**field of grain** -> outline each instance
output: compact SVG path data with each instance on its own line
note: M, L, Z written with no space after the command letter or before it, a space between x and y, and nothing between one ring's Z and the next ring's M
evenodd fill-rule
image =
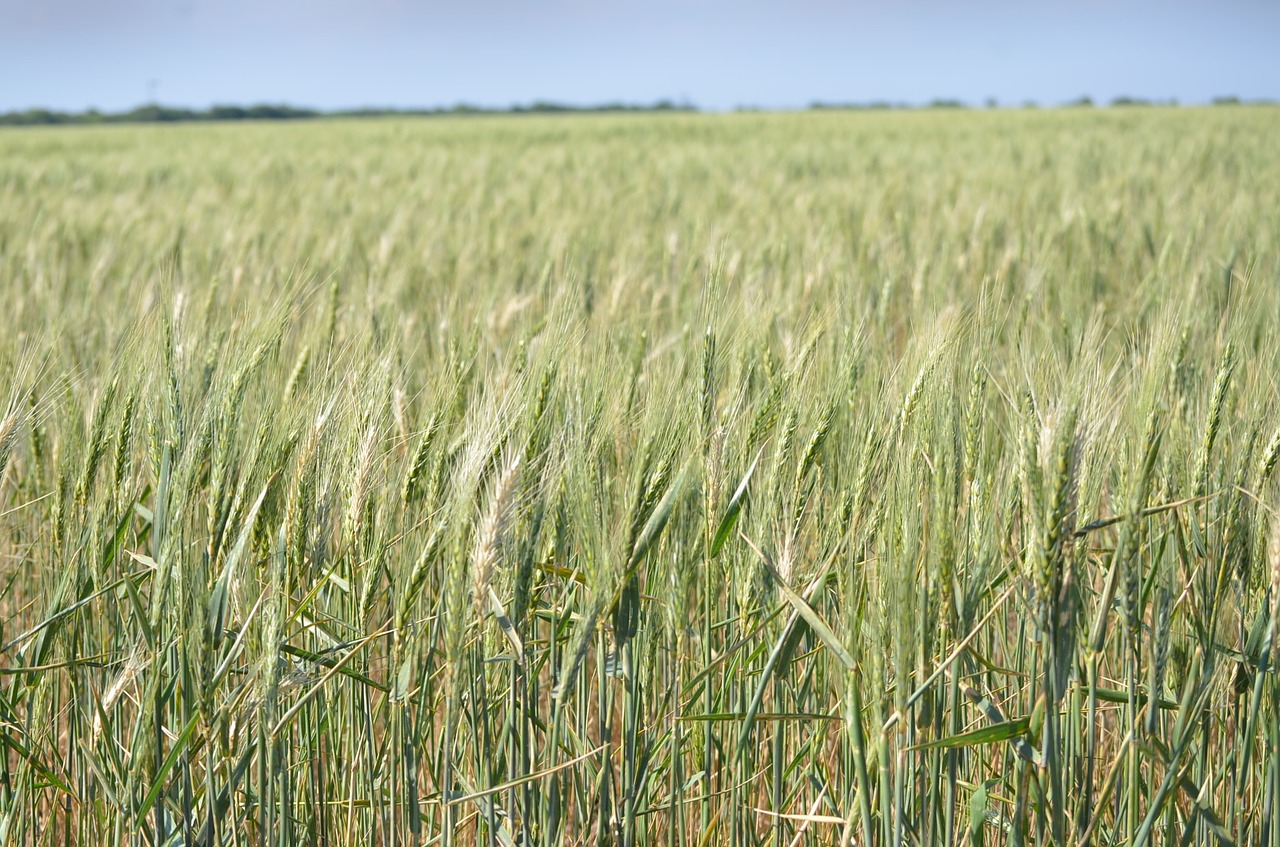
M1219 108L483 118L5 130L0 141L0 845L672 845L915 844L1280 845L1280 677L1276 674L1280 510L1280 109Z

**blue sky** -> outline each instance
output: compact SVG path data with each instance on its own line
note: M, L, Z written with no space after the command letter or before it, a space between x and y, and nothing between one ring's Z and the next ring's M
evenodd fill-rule
M30 107L124 109L148 100L197 108L216 103L284 102L327 109L365 105L430 106L467 102L498 106L543 99L583 104L612 100L686 99L705 108L802 107L813 100L925 102L934 98L1054 105L1087 94L1101 103L1122 95L1195 103L1223 95L1280 99L1280 1L1080 0L1006 2L764 0L545 0L539 3L510 0L362 0L0 0L0 111Z

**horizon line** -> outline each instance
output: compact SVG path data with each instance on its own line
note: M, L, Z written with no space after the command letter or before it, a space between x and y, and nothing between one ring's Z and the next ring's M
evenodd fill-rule
M248 105L214 103L204 109L150 101L121 111L101 111L92 107L75 111L36 106L0 112L0 126L258 120L296 120L355 117L426 117L437 116L614 113L783 113L817 111L1001 110L1140 107L1151 108L1188 108L1219 106L1274 106L1279 101L1268 98L1245 99L1234 95L1218 96L1203 102L1182 102L1175 98L1161 99L1119 95L1102 104L1086 94L1071 100L1045 104L1030 99L1015 103L1002 103L992 97L975 104L956 98L935 98L921 102L881 100L813 101L801 106L776 106L742 103L726 109L706 109L687 99L662 98L648 102L616 100L585 104L547 99L497 106L461 101L448 105L424 106L363 106L322 109L279 102L262 101Z

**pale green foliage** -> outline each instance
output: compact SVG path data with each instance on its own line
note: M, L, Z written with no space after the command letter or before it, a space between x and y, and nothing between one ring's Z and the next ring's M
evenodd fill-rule
M499 118L3 131L0 142L0 568L0 845L7 844L673 844L1208 843L1280 845L1280 686L1275 669L1280 558L1275 468L1280 448L1280 111L1198 110Z

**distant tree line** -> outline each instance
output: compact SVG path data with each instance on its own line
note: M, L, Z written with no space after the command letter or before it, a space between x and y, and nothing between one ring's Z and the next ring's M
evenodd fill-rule
M461 103L446 107L415 108L368 107L340 110L321 110L295 107L284 104L261 104L249 106L216 105L204 110L149 104L120 112L104 112L94 109L78 112L68 112L37 108L0 114L0 126L18 126L264 120L295 120L322 118L471 115L675 112L698 112L698 108L690 103L663 99L650 104L611 102L592 105L577 105L542 100L505 107L492 107ZM904 110L922 107L909 103L877 100L865 102L811 102L810 110ZM1178 106L1177 100L1160 101L1121 95L1110 102L1113 107L1153 106ZM923 105L924 109L963 109L969 106L958 98L937 98ZM1232 95L1212 99L1214 106L1243 105L1264 105L1274 102L1266 100L1244 100ZM1091 97L1085 96L1061 105L1067 108L1089 108L1095 105ZM736 111L758 111L755 107L741 106ZM994 108L998 103L988 98L984 106ZM1022 106L1033 109L1035 102L1026 102Z
M294 120L330 117L430 116L447 115L596 113L615 112L697 112L694 105L666 100L660 100L650 104L634 104L615 102L584 106L548 101L539 101L502 108L487 107L461 103L448 107L413 109L374 107L328 111L294 107L282 104L262 104L251 106L216 105L204 110L148 104L124 112L103 112L93 109L80 112L68 112L37 108L0 114L0 126L65 125L259 120Z
M815 101L808 106L812 110L878 110L927 108L932 109L960 109L969 108L968 104L960 100L951 98L938 98L920 106L903 102L878 101L856 102L833 102ZM1111 107L1162 106L1176 107L1180 104L1176 99L1158 100L1120 95L1109 102ZM1268 100L1244 100L1235 96L1214 97L1210 104L1217 106L1246 105L1272 105L1275 101ZM1061 104L1061 108L1091 108L1095 106L1094 100L1087 95ZM986 108L994 108L999 105L993 97L984 102ZM1034 108L1038 105L1033 100L1021 104L1025 108Z
M321 115L320 111L281 105L262 104L248 107L219 105L203 110L147 104L124 112L106 113L93 109L82 112L66 112L43 109L31 109L0 114L0 125L43 125L133 123L248 120L283 120L313 118Z

